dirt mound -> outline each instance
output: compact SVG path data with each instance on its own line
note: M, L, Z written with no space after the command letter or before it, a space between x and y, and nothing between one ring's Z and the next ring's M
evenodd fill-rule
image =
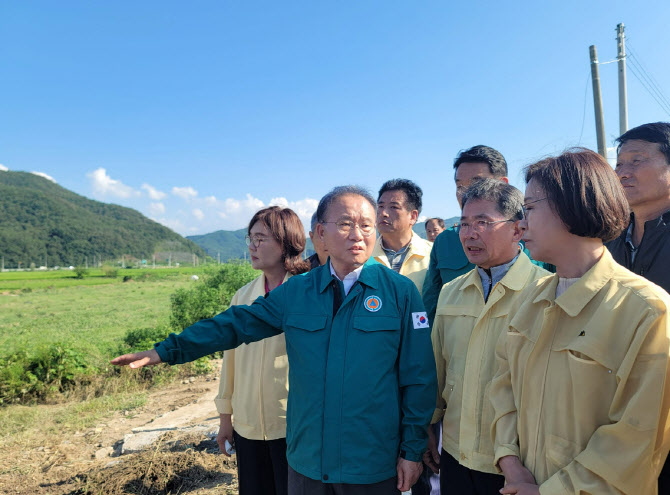
M44 493L57 493L65 495L124 494L133 495L156 495L189 493L214 494L238 494L238 489L235 475L236 466L234 458L230 459L219 454L216 442L203 435L193 435L189 437L181 437L170 433L163 436L155 449L121 457L105 466L96 467L84 473L77 474L69 479L50 485L43 484Z

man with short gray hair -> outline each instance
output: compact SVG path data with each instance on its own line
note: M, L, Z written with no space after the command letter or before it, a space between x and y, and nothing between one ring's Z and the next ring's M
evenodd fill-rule
M439 467L441 495L491 495L501 489L505 480L494 468L494 452L490 429L494 418L488 395L489 385L496 371L495 348L499 336L505 334L505 317L522 290L536 280L550 273L532 263L519 244L524 230L518 225L522 217L523 194L518 189L497 179L488 178L474 182L462 195L462 213L458 233L465 255L475 268L445 285L439 295L432 335L438 378L437 403L432 423L443 422L441 455L437 451L435 439L431 438L424 460L436 473Z
M335 189L322 198L317 210L316 234L325 244L330 261L302 275L291 278L249 306L233 306L213 318L197 322L178 335L172 334L152 350L118 357L111 363L136 367L164 362L171 364L184 363L210 353L284 333L289 364L289 390L287 412L287 453L290 495L396 495L411 488L421 472L421 460L427 441L427 427L433 410L435 391L435 367L428 323L419 292L410 280L376 263L369 263L375 238L375 202L368 192L355 186L343 186Z

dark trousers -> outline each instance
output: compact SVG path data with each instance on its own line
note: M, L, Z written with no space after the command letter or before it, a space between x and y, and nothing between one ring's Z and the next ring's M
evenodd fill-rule
M360 484L324 483L318 480L314 480L298 473L289 466L288 476L289 492L290 495L398 495L401 493L397 489L397 481L396 477L373 484Z
M440 458L440 489L441 495L494 495L504 486L505 478L501 475L481 472L470 469L462 465L443 449Z
M246 439L233 431L235 444L240 495L288 495L288 466L286 456L286 443L285 438L267 441Z
M658 482L658 495L666 494L670 494L670 456L668 456L660 474Z

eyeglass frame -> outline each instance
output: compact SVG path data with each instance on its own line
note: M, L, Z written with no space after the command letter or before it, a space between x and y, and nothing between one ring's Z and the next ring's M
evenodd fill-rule
M522 207L522 213L524 218L527 218L528 213L527 206L541 201L549 199L547 198L549 197L546 197L535 200L522 204L521 209Z
M325 221L318 223L325 224L335 224L337 229L340 234L350 235L352 228L357 227L363 237L370 237L375 231L375 225L371 223L371 228L369 232L366 233L363 228L358 222L354 222L345 220L339 221L334 221L329 222ZM350 226L344 230L342 230L339 224L347 224Z
M489 229L491 225L502 223L510 222L514 222L518 220L512 219L505 219L503 220L493 221L477 220L475 224L471 225L466 223L465 231L463 232L467 232L471 230L479 234L480 234ZM463 231L462 222L457 223L457 230L459 234ZM475 227L476 224L482 227Z
M268 238L268 236L253 236L253 237L248 234L246 235L245 236L245 242L247 246L249 246L253 243L254 247L258 249L262 243L266 241Z

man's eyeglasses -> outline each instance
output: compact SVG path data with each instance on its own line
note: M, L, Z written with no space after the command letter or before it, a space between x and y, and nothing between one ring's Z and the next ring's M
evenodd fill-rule
M528 206L541 201L548 199L546 196L545 198L541 198L533 201L528 202L522 205L522 210L524 218L527 217L528 213L532 208L528 208Z
M344 234L350 234L352 230L357 226L361 233L364 237L368 237L375 232L375 228L374 224L368 223L359 224L351 221L339 221L335 222L320 222L326 224L330 223L335 224L337 229L339 233Z
M267 236L260 236L256 235L254 236L246 235L245 238L246 245L248 246L252 244L255 246L253 247L259 248L262 243L267 240Z
M516 221L512 219L507 219L505 220L493 221L477 220L471 223L465 222L460 222L457 227L459 233L466 234L471 230L477 233L482 233L486 230L491 226L496 224Z

